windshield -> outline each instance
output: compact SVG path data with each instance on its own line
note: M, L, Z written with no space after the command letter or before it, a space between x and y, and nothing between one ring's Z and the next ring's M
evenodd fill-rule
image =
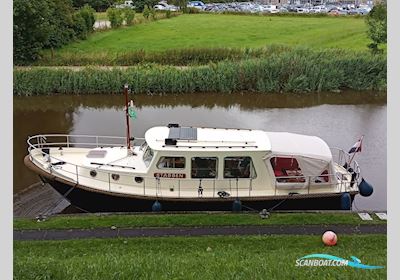
M148 146L146 141L144 141L140 146L139 151L145 151L147 147Z
M146 144L145 149L146 149L143 155L143 160L146 166L147 167L148 167L152 159L154 154L152 149Z

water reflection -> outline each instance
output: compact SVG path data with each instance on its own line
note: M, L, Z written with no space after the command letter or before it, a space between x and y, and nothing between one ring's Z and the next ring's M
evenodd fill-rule
M368 198L357 197L355 206L362 209L386 210L386 97L381 95L360 93L345 93L341 94L312 94L304 96L290 95L233 94L229 95L218 94L163 96L134 96L138 108L136 120L132 122L133 134L137 137L142 137L147 129L153 126L174 123L196 126L248 128L272 131L286 131L319 136L330 145L347 149L364 133L363 152L356 157L362 168L362 174L374 187L374 194ZM26 152L26 136L40 133L57 133L109 135L118 136L124 135L125 131L124 113L122 104L123 100L122 96L92 95L94 96L67 96L14 98L14 192L18 192L37 180L36 177L23 166L22 160Z

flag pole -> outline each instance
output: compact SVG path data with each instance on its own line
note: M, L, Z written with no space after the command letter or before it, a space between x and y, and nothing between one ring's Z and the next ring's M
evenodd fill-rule
M351 163L355 156L357 152L358 147L355 152L353 154L348 164L349 167ZM360 139L360 150L362 146L362 140L363 142L364 135L362 135Z
M129 113L129 109L128 92L128 88L129 88L128 84L125 84L124 87L125 100L126 110L126 132L127 136L126 137L127 144L127 148L129 151L131 147L130 144L130 130Z

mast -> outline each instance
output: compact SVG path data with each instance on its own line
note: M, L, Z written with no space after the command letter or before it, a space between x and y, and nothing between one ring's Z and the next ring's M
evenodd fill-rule
M124 87L125 100L126 110L126 135L127 147L129 151L131 147L130 144L130 130L129 113L129 109L128 92L128 88L129 88L128 84L125 84Z

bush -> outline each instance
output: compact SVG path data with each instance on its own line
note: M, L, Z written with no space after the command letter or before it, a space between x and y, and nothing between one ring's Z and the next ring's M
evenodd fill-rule
M154 8L149 8L150 16L150 17L152 20L156 20L157 19L156 14L156 12Z
M149 7L146 5L145 4L143 11L143 17L147 19L149 19L150 13L151 13Z
M135 17L135 11L129 8L125 8L123 12L124 20L125 20L125 24L128 25L128 26L133 24L133 21Z
M87 4L80 9L79 10L77 13L84 19L86 27L88 32L92 32L93 31L93 27L96 20L95 17L95 10Z
M87 38L88 34L88 30L87 27L86 22L83 16L78 12L73 15L73 20L74 24L73 25L73 29L75 33L76 38L81 39L83 40Z
M167 10L165 14L166 16L166 18L171 18L172 16L171 15L171 11L169 10Z
M117 28L121 26L123 22L123 15L121 9L112 8L108 8L110 9L107 9L107 16L110 22L112 28Z

